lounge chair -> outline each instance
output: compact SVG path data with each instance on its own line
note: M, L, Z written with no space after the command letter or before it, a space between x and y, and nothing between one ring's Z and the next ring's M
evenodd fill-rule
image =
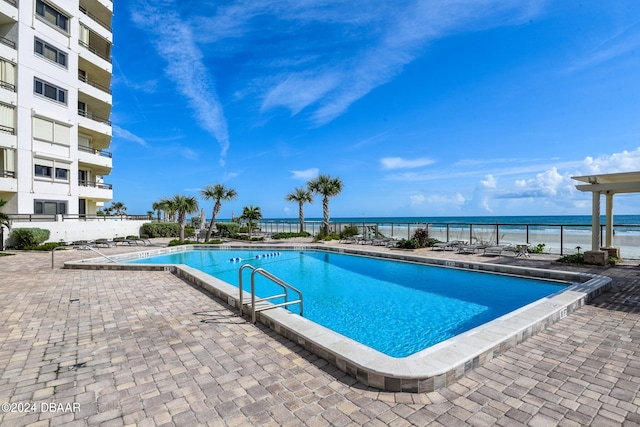
M444 251L449 250L455 250L459 248L461 246L466 244L467 243L463 241L459 241L455 240L457 241L443 242L434 244L433 248L436 248Z
M501 256L503 252L507 251L505 252L513 251L513 247L510 243L506 245L490 246L485 248L484 251L484 255L496 255Z
M114 242L104 238L102 239L96 239L95 241L95 245L96 247L111 248L109 247L115 246Z
M457 248L459 253L474 254L476 253L476 251L482 250L487 248L491 245L479 243L477 244L469 244L461 245Z

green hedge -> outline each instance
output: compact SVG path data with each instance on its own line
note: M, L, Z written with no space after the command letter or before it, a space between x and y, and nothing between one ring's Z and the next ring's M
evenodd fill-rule
M166 237L179 237L179 227L178 223L144 223L141 229L141 237L149 238Z
M12 246L18 249L22 249L26 247L30 247L37 246L45 242L50 236L50 231L46 229L34 228L16 228L12 230L10 238Z
M272 235L272 239L287 239L301 237L310 237L310 234L307 232L280 232Z
M167 246L191 245L197 244L198 245L206 245L208 244L213 245L220 244L224 243L221 240L217 239L213 239L208 242L201 242L189 240L188 239L181 243L178 239L174 239L169 242Z

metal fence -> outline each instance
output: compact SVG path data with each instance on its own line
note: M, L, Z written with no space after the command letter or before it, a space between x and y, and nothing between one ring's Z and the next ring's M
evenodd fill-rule
M338 234L347 227L357 227L358 234L368 237L391 237L399 240L411 238L416 230L428 228L430 236L442 242L457 240L472 243L483 242L494 245L503 244L520 244L529 243L533 247L541 245L543 253L563 255L581 252L591 249L591 224L508 224L494 223L490 224L476 223L422 223L364 222L330 222L330 231ZM614 224L614 246L619 247L624 258L640 259L640 224ZM261 230L270 233L299 231L299 223L295 221L266 221L260 223ZM320 230L322 225L321 221L306 221L303 230L315 236ZM600 226L600 242L603 242L605 225Z

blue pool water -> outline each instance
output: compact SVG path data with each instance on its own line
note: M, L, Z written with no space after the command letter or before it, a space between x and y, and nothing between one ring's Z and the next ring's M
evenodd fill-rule
M562 290L566 284L446 268L359 256L309 250L301 251L263 250L195 250L141 259L127 262L153 264L187 264L238 287L238 268L247 263L263 268L302 291L304 300L304 317L393 357L405 357L483 324L537 300ZM256 292L260 297L283 293L281 289L260 276L256 276ZM244 288L249 291L251 270L245 269ZM289 306L291 312L298 313L298 306Z

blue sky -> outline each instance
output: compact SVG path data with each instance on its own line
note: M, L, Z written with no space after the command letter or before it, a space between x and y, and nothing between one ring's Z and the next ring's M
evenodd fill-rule
M320 173L338 177L345 183L341 195L331 199L331 216L590 215L591 197L576 190L570 176L640 170L640 3L636 0L608 2L479 0L356 1L314 0L278 1L256 0L132 0L115 3L114 18L113 136L114 170L105 180L114 185L114 201L124 202L130 213L146 213L157 198L176 194L197 195L206 184L221 183L239 192L236 201L223 203L220 217L227 218L248 205L259 206L266 218L297 218L297 205L286 202L284 196ZM640 214L640 195L622 195L615 198L616 214ZM321 199L305 207L306 217L322 217ZM201 200L208 214L214 203Z

